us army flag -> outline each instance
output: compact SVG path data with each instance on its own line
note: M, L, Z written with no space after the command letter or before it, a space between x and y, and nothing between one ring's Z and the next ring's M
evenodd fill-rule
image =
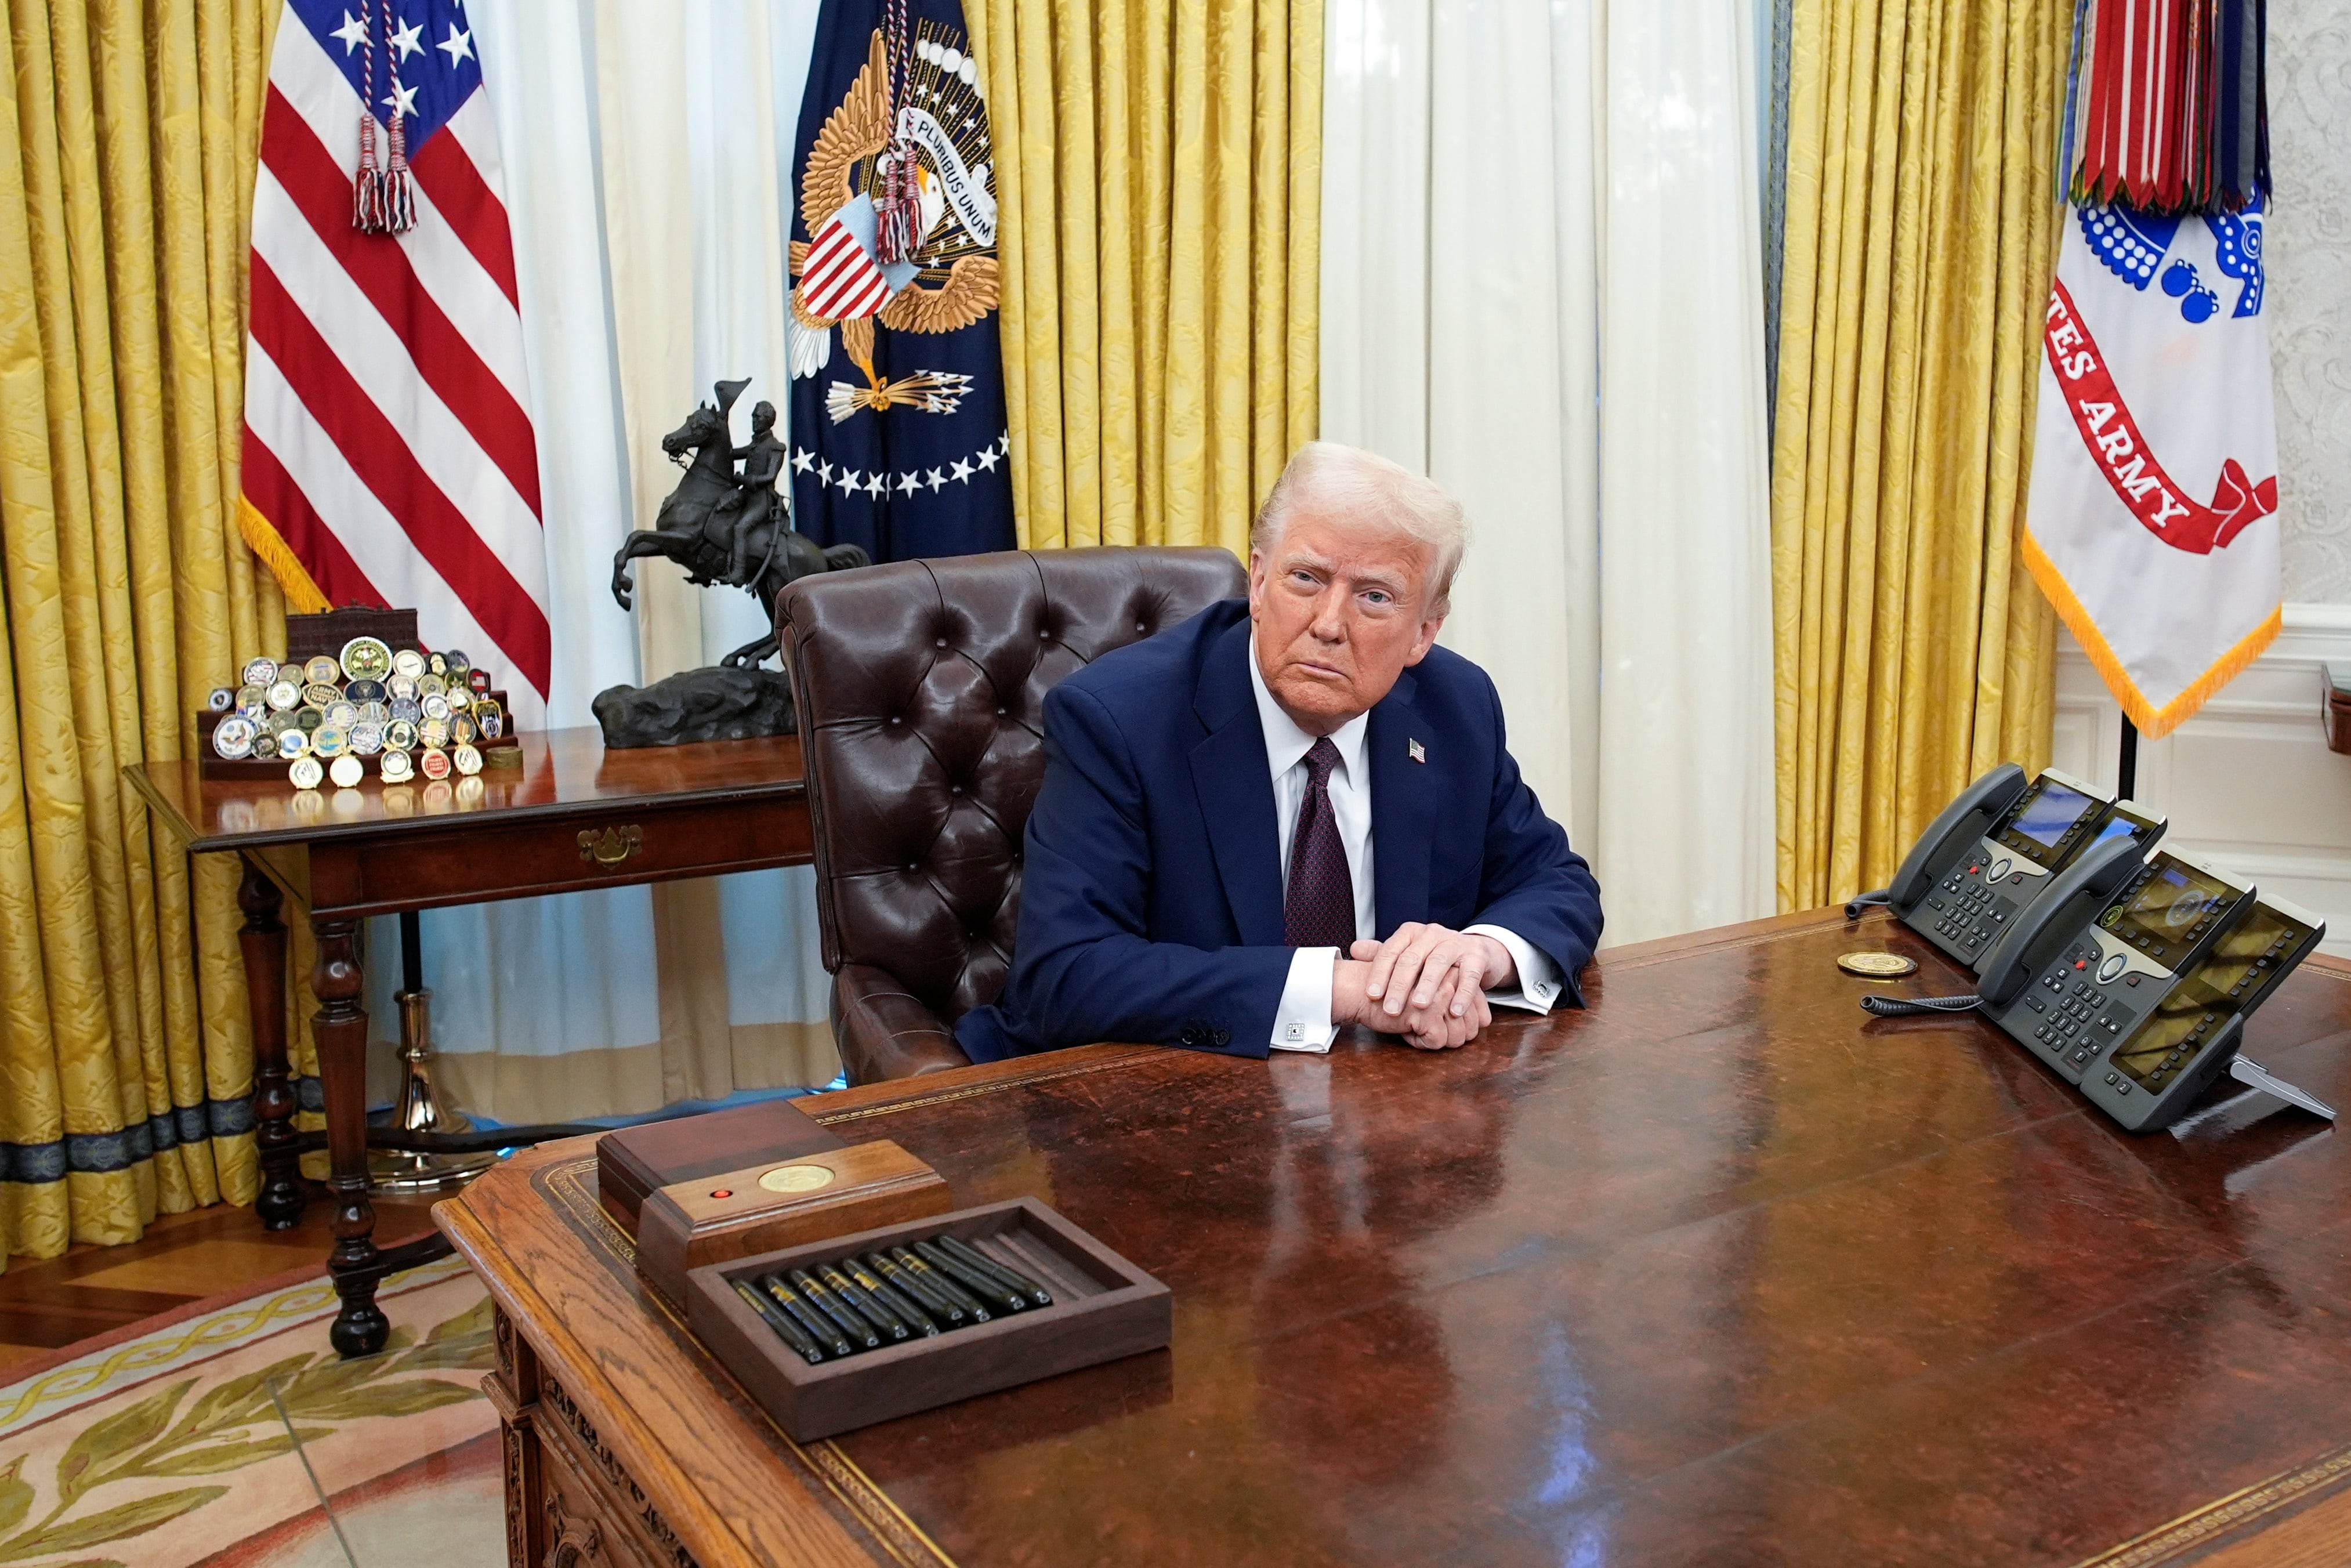
M2154 738L2172 730L2261 653L2280 631L2282 598L2275 427L2262 263L2262 214L2258 204L2232 215L2165 217L2117 206L2068 209L2046 320L2024 552L2029 568L2140 732Z

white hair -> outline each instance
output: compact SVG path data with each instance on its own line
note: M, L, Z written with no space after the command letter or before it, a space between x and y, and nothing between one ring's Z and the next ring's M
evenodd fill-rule
M1426 547L1430 553L1425 578L1428 610L1442 615L1449 606L1449 591L1468 542L1468 522L1461 505L1434 481L1374 453L1336 443L1314 440L1304 444L1292 455L1257 517L1251 533L1251 550L1270 558L1279 546L1289 515L1309 499L1322 516L1366 534L1406 537Z

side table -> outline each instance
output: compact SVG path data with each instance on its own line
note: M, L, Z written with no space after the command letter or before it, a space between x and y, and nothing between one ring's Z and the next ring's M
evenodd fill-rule
M256 1212L271 1229L298 1224L305 1204L284 1021L287 973L285 901L306 912L317 944L315 1030L335 1207L329 1267L342 1303L330 1339L345 1357L380 1350L390 1327L373 1298L384 1276L448 1251L438 1235L387 1249L375 1247L368 1184L361 920L375 915L628 883L677 880L810 862L811 843L797 736L608 752L595 727L523 734L520 768L496 768L472 779L299 792L282 781L204 780L195 759L130 766L123 771L158 824L190 853L235 852L241 862L242 949L251 1004L261 1186Z

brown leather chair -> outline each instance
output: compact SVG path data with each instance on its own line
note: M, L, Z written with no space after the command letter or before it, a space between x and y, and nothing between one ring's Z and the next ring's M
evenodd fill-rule
M832 1024L850 1082L861 1083L967 1065L950 1028L967 1009L993 1001L1005 984L1017 922L1025 825L1043 778L1042 701L1050 686L1100 655L1148 636L1247 588L1242 566L1223 549L1107 547L908 561L798 580L778 596L778 622L799 716L812 826L823 960L833 976Z

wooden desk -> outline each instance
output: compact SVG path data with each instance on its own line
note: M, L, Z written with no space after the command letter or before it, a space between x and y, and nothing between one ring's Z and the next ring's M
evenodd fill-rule
M242 862L243 952L251 1002L262 1187L256 1211L271 1229L298 1223L304 1204L285 1034L286 936L279 912L287 896L307 910L318 947L311 985L321 1004L314 1022L336 1209L329 1264L342 1303L330 1339L345 1356L381 1349L389 1328L373 1300L383 1275L447 1250L438 1235L392 1250L375 1248L368 1182L361 919L374 915L621 884L688 878L808 862L811 852L798 737L607 752L593 727L521 735L521 767L488 769L475 779L299 792L282 781L204 781L194 759L124 769L156 821L190 852L235 852Z
M963 1205L1034 1193L1174 1288L1173 1348L805 1446L785 1440L633 1279L627 1241L600 1216L587 1142L525 1155L434 1211L496 1297L501 1365L489 1385L507 1422L512 1562L538 1565L594 1535L606 1563L2073 1563L2174 1521L2179 1541L2351 1473L2351 1140L2294 1111L2223 1139L2126 1135L1992 1029L1970 1018L1867 1020L1834 955L1885 946L1920 959L1908 995L1955 989L1959 972L1882 915L1854 929L1831 911L1607 953L1591 981L1592 1010L1511 1024L1442 1057L1364 1041L1268 1063L1110 1045L839 1092L803 1103L838 1134L893 1138L940 1169ZM2255 1019L2253 1054L2333 1103L2351 1103L2351 967L2314 959Z

